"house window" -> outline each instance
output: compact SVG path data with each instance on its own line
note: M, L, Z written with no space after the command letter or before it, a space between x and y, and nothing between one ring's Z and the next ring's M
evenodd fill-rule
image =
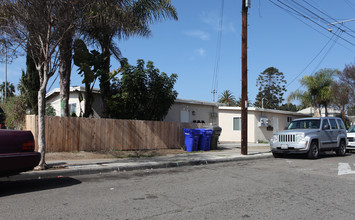
M291 122L292 121L292 117L288 116L287 118L287 122Z
M76 103L71 104L69 106L70 110L70 114L76 113Z
M233 120L233 130L236 131L240 131L241 129L241 117L234 117Z

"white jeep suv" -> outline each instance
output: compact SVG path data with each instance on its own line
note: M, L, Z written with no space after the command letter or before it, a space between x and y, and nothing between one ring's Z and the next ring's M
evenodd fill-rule
M323 117L319 118L302 118L292 121L286 130L274 133L270 141L270 148L275 158L280 157L284 154L293 153L306 153L310 159L318 159L320 151L325 151L334 150L338 156L343 156L346 154L347 138L346 130L343 122L340 118L334 117Z

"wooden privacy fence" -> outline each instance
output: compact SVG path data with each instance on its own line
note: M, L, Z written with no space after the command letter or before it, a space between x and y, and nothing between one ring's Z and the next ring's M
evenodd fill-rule
M198 124L192 123L162 122L158 121L123 120L94 118L56 117L46 117L45 118L46 146L46 152L62 152L85 151L98 151L121 150L142 150L165 149L172 149L181 148L184 144L184 135L183 128L196 128ZM36 144L36 149L38 149L38 120L37 116L31 115L27 115L25 119L24 130L31 130L35 138Z

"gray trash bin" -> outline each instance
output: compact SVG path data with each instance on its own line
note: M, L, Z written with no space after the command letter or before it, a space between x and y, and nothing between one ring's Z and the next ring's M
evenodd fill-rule
M214 130L213 131L211 138L210 145L210 150L214 150L217 149L217 145L220 134L221 134L222 128L218 126L204 126L203 128Z

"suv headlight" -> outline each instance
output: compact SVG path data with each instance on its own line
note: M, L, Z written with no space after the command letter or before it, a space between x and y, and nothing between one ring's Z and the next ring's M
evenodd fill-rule
M278 135L273 135L271 139L270 138L270 142L274 142L272 143L278 142Z
M296 142L301 142L305 141L305 135L303 134L296 134Z

